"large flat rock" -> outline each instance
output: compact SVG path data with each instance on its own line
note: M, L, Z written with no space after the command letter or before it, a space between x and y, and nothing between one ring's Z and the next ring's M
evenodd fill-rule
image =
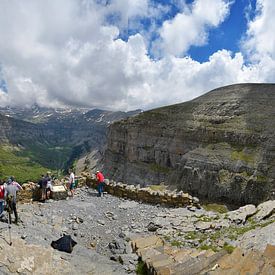
M68 197L68 193L64 186L62 185L56 185L58 186L53 186L52 189L52 195L51 193L52 199L56 200L60 200L65 199Z

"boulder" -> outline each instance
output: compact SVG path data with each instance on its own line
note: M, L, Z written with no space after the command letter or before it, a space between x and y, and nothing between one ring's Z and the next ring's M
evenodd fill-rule
M251 204L249 205L248 205L241 207L238 209L234 211L228 212L227 215L229 219L230 220L238 224L244 224L247 218L255 214L257 210L255 206Z
M257 210L258 211L255 216L255 219L258 221L262 220L270 216L274 213L275 213L275 200L270 200L268 201L267 201L258 205Z
M271 263L275 268L275 245L270 245L269 243L266 247L264 252L263 255L268 258L271 262Z
M131 243L133 250L136 250L151 247L151 248L156 247L164 244L163 240L160 237L156 236L152 235L154 236L143 237L135 239L132 240Z
M52 195L51 193L52 199L56 200L60 200L65 199L68 197L68 193L64 186L62 185L56 185L58 186L53 186L52 191Z
M212 225L212 222L206 222L198 221L200 222L196 223L196 229L200 231L205 231L211 229L213 229L214 225Z
M147 226L148 231L154 232L158 230L158 229L162 227L163 226L158 225L160 224L155 224L154 222L150 222Z

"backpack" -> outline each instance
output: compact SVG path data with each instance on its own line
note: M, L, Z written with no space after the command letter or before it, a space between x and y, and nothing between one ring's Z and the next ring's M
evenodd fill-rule
M5 189L3 185L1 185L0 188L0 199L4 199Z
M51 246L55 249L65 252L70 253L73 251L73 247L78 243L76 242L72 239L70 235L65 235L56 241L52 241Z

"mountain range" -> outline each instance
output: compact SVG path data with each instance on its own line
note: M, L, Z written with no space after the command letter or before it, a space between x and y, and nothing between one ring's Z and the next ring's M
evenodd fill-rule
M48 170L53 170L60 173L72 166L77 166L79 159L84 156L84 164L87 169L94 168L91 166L96 166L100 158L103 148L106 143L106 134L108 125L117 120L137 114L140 110L129 112L115 112L96 109L91 110L85 109L57 109L41 107L35 105L30 108L8 107L0 108L0 177L5 177L11 174L15 174L21 180L27 180L38 177L42 173ZM16 169L11 168L16 164ZM78 167L82 169L85 167ZM96 156L96 159L92 159Z

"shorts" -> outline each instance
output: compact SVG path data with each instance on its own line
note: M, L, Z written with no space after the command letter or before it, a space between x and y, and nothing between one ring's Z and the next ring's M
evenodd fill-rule
M70 186L70 190L76 189L75 188L75 183L71 183Z

